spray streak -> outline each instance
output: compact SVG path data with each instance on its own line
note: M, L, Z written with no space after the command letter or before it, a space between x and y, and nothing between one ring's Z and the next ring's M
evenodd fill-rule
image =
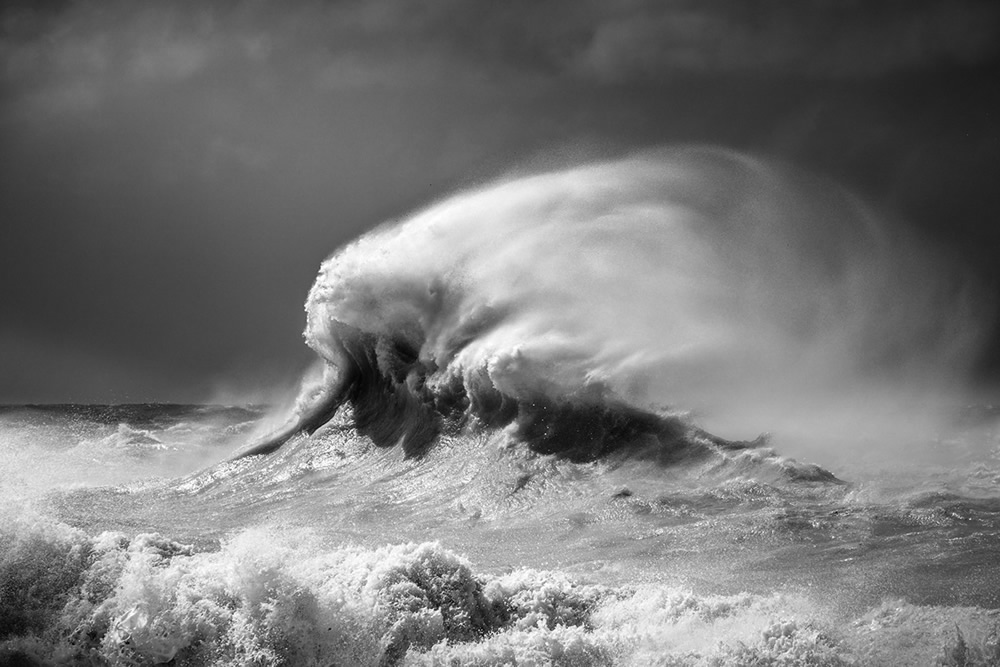
M505 420L523 419L528 406L593 409L664 416L693 412L744 438L793 407L801 415L831 403L863 403L882 390L910 395L941 391L959 381L978 348L981 330L972 317L974 298L959 273L835 186L730 151L692 148L645 153L618 160L514 179L452 197L400 223L374 230L325 261L307 300L306 341L329 368L320 384L306 383L290 423L250 453L270 451L300 429L317 429L340 401L365 402L369 424L392 414L405 421L413 410L458 411L490 423L506 403L521 406ZM384 429L387 440L405 434Z

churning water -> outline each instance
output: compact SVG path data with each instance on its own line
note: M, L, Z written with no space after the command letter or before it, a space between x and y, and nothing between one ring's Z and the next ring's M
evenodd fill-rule
M365 236L326 260L306 302L306 341L319 358L286 409L177 405L9 406L0 411L3 510L0 531L0 659L24 664L325 665L873 665L996 664L1000 657L1000 412L981 402L963 383L990 324L979 319L981 292L961 269L833 184L741 155L715 149L678 149L506 180L456 196Z

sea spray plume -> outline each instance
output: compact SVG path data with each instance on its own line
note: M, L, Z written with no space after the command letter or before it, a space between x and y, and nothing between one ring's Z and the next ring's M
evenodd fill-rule
M399 223L380 227L335 253L323 265L306 303L306 341L325 364L322 381L306 383L287 426L246 453L268 452L299 430L318 429L341 403L350 403L358 429L383 446L402 443L409 454L420 452L441 429L457 424L514 425L515 433L541 451L566 451L583 459L602 454L610 441L681 438L685 428L676 416L691 411L709 416L775 410L774 396L822 401L886 384L941 387L959 379L976 350L982 331L973 319L974 297L964 278L902 230L886 223L842 189L792 170L721 149L688 148L647 152L621 159L507 180L453 196Z

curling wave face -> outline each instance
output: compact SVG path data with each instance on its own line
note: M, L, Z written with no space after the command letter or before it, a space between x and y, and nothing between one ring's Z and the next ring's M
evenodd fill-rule
M643 153L618 160L510 179L449 198L399 223L383 226L335 253L323 265L307 300L306 342L321 358L318 376L305 383L290 422L250 452L269 451L299 430L315 431L344 403L351 403L360 428L380 444L403 444L409 453L420 453L445 428L470 425L513 425L519 436L542 452L563 451L576 458L594 458L616 443L679 433L678 418L693 413L708 427L718 425L729 437L752 438L792 407L800 414L851 396L855 406L873 403L872 395L938 391L961 378L982 337L982 325L974 320L976 293L959 272L836 186L723 149L688 148Z

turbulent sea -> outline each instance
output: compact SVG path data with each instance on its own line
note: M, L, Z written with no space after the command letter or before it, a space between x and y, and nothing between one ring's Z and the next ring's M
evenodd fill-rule
M838 189L727 151L689 148L510 179L448 199L339 250L323 266L306 304L306 341L319 358L296 394L274 408L207 405L13 405L0 408L0 664L123 665L1000 665L1000 409L970 399L961 377L981 338L975 293L955 270Z

